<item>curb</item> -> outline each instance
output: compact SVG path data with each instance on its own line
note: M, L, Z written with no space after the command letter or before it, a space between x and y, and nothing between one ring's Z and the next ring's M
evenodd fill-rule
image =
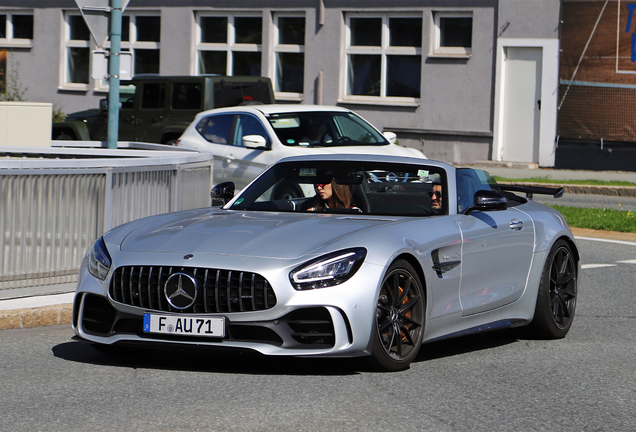
M70 324L72 319L72 304L61 304L59 305L45 306L39 307L20 309L4 311L0 311L0 330L28 328L43 326L66 324Z
M575 237L582 237L595 238L599 239L621 241L632 242L636 243L636 233L630 233L609 231L597 230L593 229L575 228L570 228L572 232Z

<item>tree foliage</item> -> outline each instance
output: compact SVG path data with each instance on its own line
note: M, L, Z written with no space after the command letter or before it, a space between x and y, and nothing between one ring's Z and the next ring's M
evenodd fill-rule
M15 65L9 69L8 74L5 69L0 69L0 101L25 101L26 99L25 95L28 89L29 88L23 88L19 78L19 73L20 63L15 61ZM9 61L6 62L8 65Z

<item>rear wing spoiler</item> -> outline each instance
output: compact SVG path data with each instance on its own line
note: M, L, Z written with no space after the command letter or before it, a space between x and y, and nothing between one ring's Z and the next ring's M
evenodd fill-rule
M501 190L513 192L518 192L525 193L528 199L532 200L534 194L551 195L555 198L559 198L563 196L564 191L563 187L556 188L550 187L533 186L519 185L500 185L499 186Z

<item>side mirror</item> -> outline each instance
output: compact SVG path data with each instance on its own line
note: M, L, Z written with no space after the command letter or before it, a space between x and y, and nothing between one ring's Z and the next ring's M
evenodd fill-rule
M108 111L108 99L104 98L105 99L100 99L99 104L100 110L103 111Z
M242 139L243 146L250 149L267 149L267 142L265 138L259 135L245 135Z
M392 144L396 144L397 140L397 135L393 132L383 132L383 136Z
M486 211L506 210L507 206L507 199L502 195L497 192L490 190L480 190L475 193L473 201L473 206L466 209L461 213L469 215L473 210Z
M234 196L235 190L235 184L232 182L224 182L214 186L211 190L210 196L212 200L212 206L223 205L227 204Z

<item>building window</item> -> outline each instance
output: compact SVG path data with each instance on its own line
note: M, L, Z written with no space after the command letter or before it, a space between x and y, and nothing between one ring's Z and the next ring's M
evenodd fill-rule
M407 101L420 98L421 77L422 17L415 15L401 15L391 14L375 15L351 14L347 17L347 40L346 53L347 57L346 98L359 99Z
M150 15L147 13L127 13L122 16L122 21L121 42L120 47L121 51L132 53L133 69L133 74L160 74L160 68L161 17L158 15ZM99 80L96 86L96 90L106 91L108 88L108 80ZM110 50L110 41L107 41L104 46L105 50Z
M81 14L69 14L65 15L66 21L65 56L65 63L64 84L69 86L79 85L80 88L85 88L89 81L90 51L90 32Z
M34 19L32 11L0 11L0 46L31 46L34 33Z
M122 32L121 51L132 51L133 59L133 70L135 75L149 73L156 74L160 74L160 50L161 28L161 17L156 15L127 14L122 17Z
M261 76L262 36L262 17L255 15L233 14L225 15L198 14L197 19L197 64L196 69L198 74L240 75Z
M292 93L298 95L302 94L304 90L303 86L304 80L305 20L305 16L275 15L275 43L274 47L275 59L274 83L276 92Z
M434 34L432 38L433 45L432 50L432 55L445 56L470 56L472 47L472 34L473 20L472 13L468 12L434 12L434 24L433 28Z

